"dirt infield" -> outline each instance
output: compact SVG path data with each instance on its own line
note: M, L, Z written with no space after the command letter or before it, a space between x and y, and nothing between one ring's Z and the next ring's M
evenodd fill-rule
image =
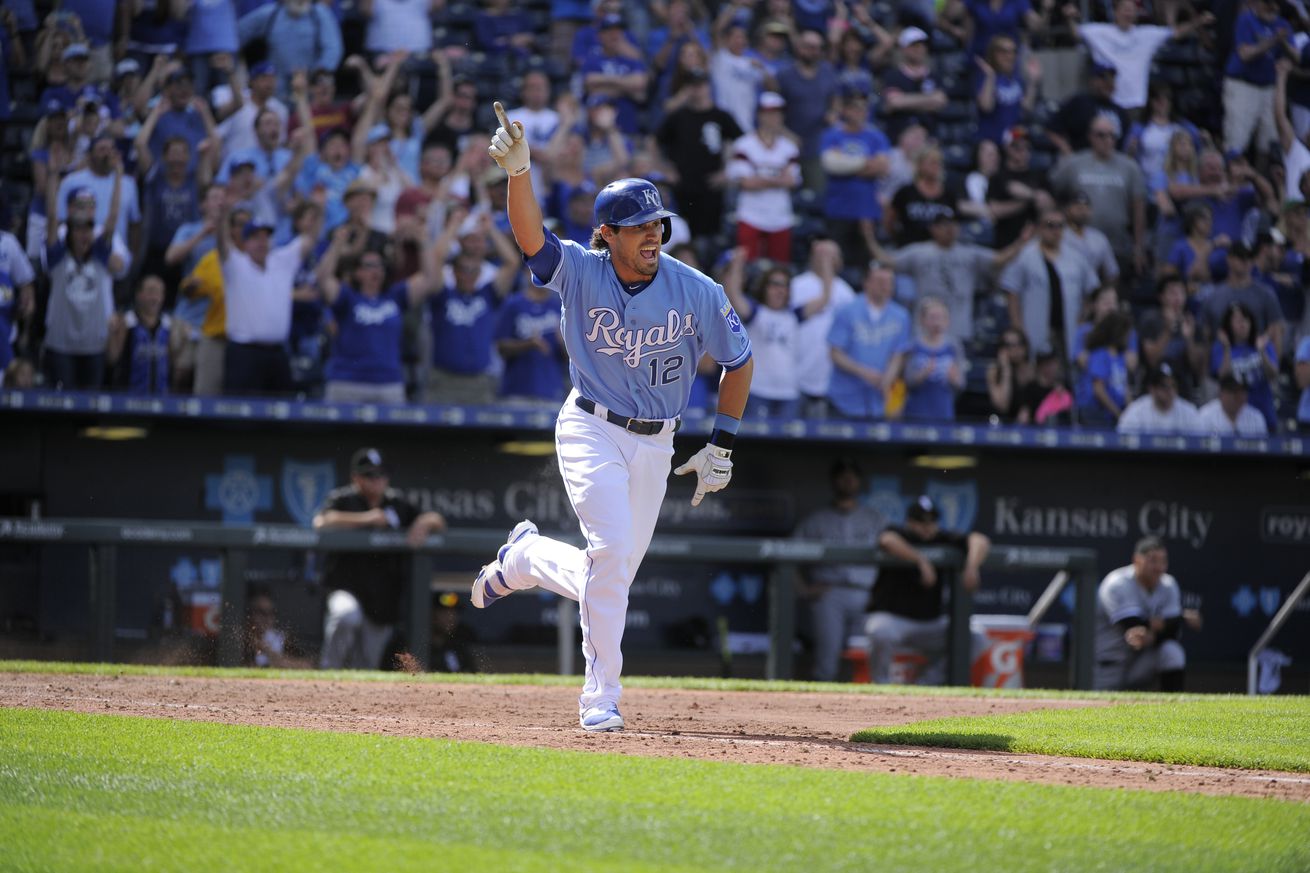
M547 748L881 772L1260 797L1310 802L1310 776L1288 773L1119 762L993 752L976 752L848 743L845 739L858 729L953 715L977 715L1093 705L1084 701L990 698L907 697L812 693L771 693L636 689L625 691L623 710L630 728L622 733L591 735L577 728L575 688L388 682L287 681L123 676L0 674L0 705L266 726L463 740Z

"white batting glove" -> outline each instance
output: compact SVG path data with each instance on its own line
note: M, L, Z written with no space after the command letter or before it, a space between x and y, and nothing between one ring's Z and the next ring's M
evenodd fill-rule
M698 478L698 484L690 503L694 507L700 504L705 494L722 490L729 484L732 474L731 450L708 444L674 471L677 476L695 472Z
M530 153L521 122L509 122L502 103L495 101L494 107L500 126L492 137L488 152L495 162L511 176L518 176L530 169Z

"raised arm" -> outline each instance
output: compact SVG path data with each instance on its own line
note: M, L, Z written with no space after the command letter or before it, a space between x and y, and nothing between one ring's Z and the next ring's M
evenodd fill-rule
M509 122L502 104L497 100L494 107L500 126L493 137L488 151L498 165L508 172L507 213L515 240L523 253L531 257L541 250L545 243L543 213L532 188L531 177L527 171L530 167L530 153L521 122Z
M435 49L432 54L433 59L438 69L439 89L438 96L419 119L425 135L442 119L449 108L453 99L453 79L450 59L442 49Z
M408 52L394 52L386 56L388 63L382 75L372 82L365 107L355 125L351 139L352 160L360 164L364 163L367 147L367 136L372 127L382 115L387 98L390 93L401 65L408 56Z
M345 247L348 231L347 227L341 226L333 231L330 244L315 269L316 283L325 303L330 307L334 305L340 294L341 284L337 274L342 252Z
M822 312L831 300L831 294L836 275L836 266L840 250L836 243L829 239L815 243L815 272L820 280L821 294L803 306L799 314L802 319L812 318Z
M749 321L754 313L755 305L744 291L744 275L747 252L744 247L739 246L734 248L733 252L722 279L722 285L729 301L743 321Z
M206 131L206 138L199 146L200 152L197 156L196 174L198 183L202 186L208 186L214 177L221 151L221 139L218 132L216 122L207 100L199 96L192 97L191 105L200 116Z
M102 229L101 238L111 253L106 264L111 274L117 276L121 274L126 266L122 256L113 251L113 243L121 207L123 179L123 165L121 152L114 149L113 170L114 178L110 202L104 225Z
M1288 117L1286 93L1289 75L1293 68L1293 62L1286 58L1280 58L1276 65L1276 84L1274 96L1274 117L1278 133L1281 148L1284 153L1288 152L1296 138L1295 132Z
M150 148L150 142L165 107L165 102L162 97L151 109L134 140L134 147L136 151L138 169L143 177L149 172L154 163L154 156Z

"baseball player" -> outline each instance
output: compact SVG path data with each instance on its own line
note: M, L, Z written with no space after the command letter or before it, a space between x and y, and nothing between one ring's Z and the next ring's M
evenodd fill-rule
M1095 642L1096 662L1092 687L1101 690L1142 689L1155 684L1157 677L1162 691L1182 691L1186 657L1179 638L1184 623L1199 629L1200 614L1182 609L1180 589L1174 577L1167 573L1168 557L1163 540L1150 536L1139 540L1135 546L1132 564L1110 572L1099 585L1097 596Z
M644 179L622 179L608 184L596 196L590 249L545 230L542 213L531 184L529 146L519 122L510 123L499 101L494 108L500 124L487 151L509 175L507 212L513 233L536 283L558 292L562 308L561 331L570 360L571 390L555 425L557 454L564 485L586 541L583 550L541 535L532 521L519 522L498 554L476 577L470 598L479 609L514 591L538 586L579 602L585 678L579 702L580 726L587 731L614 731L625 727L619 709L623 635L630 586L651 539L665 492L677 432L701 355L707 353L723 366L716 423L708 444L673 472L698 478L691 506L730 483L734 438L747 401L753 368L749 337L719 284L660 251L670 234L670 217L655 186Z

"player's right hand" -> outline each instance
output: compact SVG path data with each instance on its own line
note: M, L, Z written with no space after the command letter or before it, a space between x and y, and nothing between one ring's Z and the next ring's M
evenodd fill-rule
M518 176L530 169L530 153L521 122L510 122L501 103L497 100L493 105L500 126L492 137L488 152L495 162L511 176Z

